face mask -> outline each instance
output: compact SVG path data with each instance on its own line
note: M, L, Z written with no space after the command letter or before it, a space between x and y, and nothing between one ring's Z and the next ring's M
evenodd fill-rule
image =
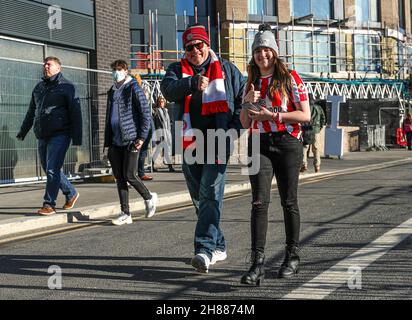
M117 71L113 71L112 74L113 79L115 82L119 82L123 81L126 77L127 73L125 71L121 70L115 70Z

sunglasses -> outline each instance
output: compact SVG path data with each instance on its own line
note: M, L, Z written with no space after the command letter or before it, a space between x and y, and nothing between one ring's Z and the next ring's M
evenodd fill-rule
M204 42L202 42L198 43L189 45L186 46L185 49L187 52L191 52L196 46L196 49L200 50L203 49L203 48L205 44Z

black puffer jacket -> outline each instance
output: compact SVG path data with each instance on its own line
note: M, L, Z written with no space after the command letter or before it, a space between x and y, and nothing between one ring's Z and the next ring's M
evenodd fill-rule
M75 87L71 82L64 78L62 74L59 73L49 79L45 78L37 84L33 91L29 108L17 137L24 139L34 123L34 132L37 139L45 139L62 134L68 134L72 139L73 145L81 145L82 141L82 118L79 98L75 95Z

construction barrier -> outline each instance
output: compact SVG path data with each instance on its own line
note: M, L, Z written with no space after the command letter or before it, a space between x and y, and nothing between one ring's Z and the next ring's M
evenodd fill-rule
M385 139L385 125L368 125L367 127L368 143L368 150L384 151L388 150L386 146Z

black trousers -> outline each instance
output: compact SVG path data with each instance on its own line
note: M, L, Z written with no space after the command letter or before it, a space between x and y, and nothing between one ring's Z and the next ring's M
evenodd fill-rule
M408 149L411 150L412 146L412 132L406 132L406 137Z
M116 179L117 186L120 202L122 212L130 215L129 202L129 192L127 182L142 196L144 200L148 200L152 198L151 194L136 173L137 169L138 158L139 152L133 152L126 147L111 146L108 150L108 158L111 164L114 175Z
M251 184L252 190L251 233L251 246L253 251L259 251L263 253L265 248L268 223L268 211L270 200L270 193L273 176L275 175L280 196L283 212L287 245L299 245L300 221L300 214L298 204L297 192L299 177L299 173L302 163L303 152L302 143L285 131L284 133L268 133L260 134L260 168L257 174L249 176ZM249 139L249 146L252 140ZM251 148L249 148L249 153L251 152Z

